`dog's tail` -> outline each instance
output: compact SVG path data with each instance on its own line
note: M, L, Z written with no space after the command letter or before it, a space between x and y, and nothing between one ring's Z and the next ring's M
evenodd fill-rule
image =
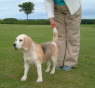
M58 39L58 32L57 28L56 23L52 24L51 25L53 29L53 41L57 41Z

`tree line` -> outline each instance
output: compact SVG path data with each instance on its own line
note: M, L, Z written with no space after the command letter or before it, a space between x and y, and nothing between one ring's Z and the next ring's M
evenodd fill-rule
M82 19L81 24L95 24L95 19Z
M0 20L0 24L24 24L37 25L48 25L49 24L49 20L47 19L34 19L36 20L33 19L29 20L31 19L27 20L19 20L15 18L6 18L2 20Z
M48 25L49 24L49 20L47 19L35 19L23 20L19 20L15 18L6 18L2 20L0 20L0 24L25 24L38 25ZM81 24L95 24L95 19L82 19L81 22Z

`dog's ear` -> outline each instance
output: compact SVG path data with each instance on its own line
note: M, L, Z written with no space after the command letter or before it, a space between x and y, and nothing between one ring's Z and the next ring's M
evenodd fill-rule
M24 37L23 49L28 50L31 48L32 44L32 39L31 38L27 36L28 37Z

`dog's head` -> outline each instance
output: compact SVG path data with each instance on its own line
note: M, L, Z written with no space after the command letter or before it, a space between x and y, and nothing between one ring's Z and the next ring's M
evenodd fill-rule
M15 41L13 45L15 49L22 49L27 50L31 48L32 43L32 39L28 36L25 34L21 34L17 36Z

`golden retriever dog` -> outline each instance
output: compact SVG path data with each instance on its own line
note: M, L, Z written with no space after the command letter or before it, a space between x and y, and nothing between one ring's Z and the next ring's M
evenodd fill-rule
M21 34L17 36L15 41L13 45L15 47L13 48L20 49L21 49L23 53L24 59L24 74L21 79L21 81L25 81L27 79L27 75L29 70L30 64L35 64L35 65L37 69L37 76L38 74L37 82L41 82L43 81L42 74L42 69L41 64L45 61L47 61L47 67L46 72L50 72L50 74L54 74L55 73L55 69L57 60L58 52L58 48L56 43L57 37L58 36L56 28L54 28L53 31L53 40L50 42L39 44L34 42L29 36L25 34Z

